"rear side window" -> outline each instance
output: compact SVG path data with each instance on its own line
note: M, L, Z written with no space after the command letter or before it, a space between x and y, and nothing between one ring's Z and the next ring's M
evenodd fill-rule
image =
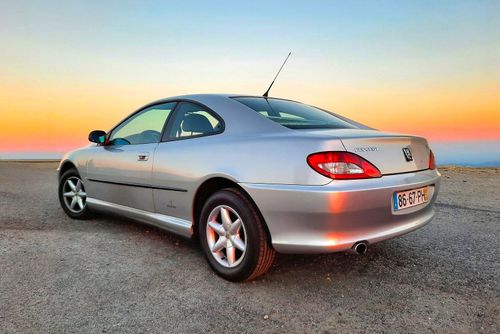
M176 110L170 127L166 133L167 137L163 140L181 139L184 138L204 136L222 132L223 128L222 123L219 117L215 115L209 110L202 106L194 103L186 102L182 102Z
M255 97L238 97L234 99L256 111L263 116L286 127L293 129L319 129L323 128L332 129L341 129L358 128L356 125L346 120L324 110L297 102L289 101L285 100Z

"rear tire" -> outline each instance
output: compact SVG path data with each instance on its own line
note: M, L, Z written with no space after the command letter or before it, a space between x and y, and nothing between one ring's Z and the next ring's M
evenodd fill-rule
M270 243L263 219L255 206L244 193L236 189L228 188L219 191L212 195L203 206L199 223L199 237L204 252L210 265L217 274L230 281L240 281L251 280L267 272L274 260L275 252Z
M86 200L87 196L85 190L82 179L76 169L72 168L62 174L59 180L58 194L61 207L68 216L74 219L82 220L91 218L92 215L87 205Z

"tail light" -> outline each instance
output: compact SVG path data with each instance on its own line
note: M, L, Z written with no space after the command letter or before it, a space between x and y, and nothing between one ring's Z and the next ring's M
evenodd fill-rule
M436 167L435 158L433 153L431 149L430 151L429 162L429 169L433 170L437 168Z
M379 170L369 162L356 154L348 152L321 152L309 155L307 158L308 165L317 172L327 177L334 179L354 179L377 178L382 176Z

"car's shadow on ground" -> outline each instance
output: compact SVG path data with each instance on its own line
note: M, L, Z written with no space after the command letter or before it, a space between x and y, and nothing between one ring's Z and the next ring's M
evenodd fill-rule
M91 221L96 223L102 227L110 228L114 231L119 231L123 233L136 233L142 238L154 240L160 239L165 241L166 243L187 248L188 249L196 249L198 246L198 241L195 239L191 239L180 236L176 234L148 224L121 215L110 213L102 214L104 213L98 213Z

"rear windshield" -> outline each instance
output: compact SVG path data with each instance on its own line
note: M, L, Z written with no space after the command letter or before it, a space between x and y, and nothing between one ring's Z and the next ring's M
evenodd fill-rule
M358 128L356 125L350 122L324 110L300 103L286 100L255 97L236 97L234 99L247 106L269 119L288 128L295 129L339 129Z

